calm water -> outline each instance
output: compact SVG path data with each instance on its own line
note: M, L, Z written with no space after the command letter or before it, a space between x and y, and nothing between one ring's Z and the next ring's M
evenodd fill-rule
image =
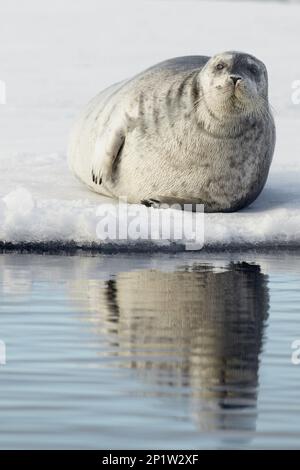
M263 255L196 255L192 253L179 255L131 256L123 255L88 257L73 256L0 255L0 339L6 343L6 365L0 365L0 448L178 448L251 448L274 447L300 448L300 365L293 365L291 343L300 337L300 255L293 254Z

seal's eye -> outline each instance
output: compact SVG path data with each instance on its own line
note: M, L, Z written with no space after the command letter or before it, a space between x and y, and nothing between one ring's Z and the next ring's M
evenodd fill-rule
M221 70L225 68L225 65L223 63L219 63L216 65L216 69L219 70Z
M258 73L258 69L255 65L251 65L250 67L249 65L249 70L253 75L257 75Z

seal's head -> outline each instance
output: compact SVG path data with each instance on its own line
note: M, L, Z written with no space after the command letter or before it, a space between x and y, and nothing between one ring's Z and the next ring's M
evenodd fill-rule
M200 73L200 77L202 94L209 111L217 117L225 117L240 115L250 116L256 113L262 114L268 105L268 80L266 67L262 62L253 56L248 54L236 52L227 52L213 56L208 62Z

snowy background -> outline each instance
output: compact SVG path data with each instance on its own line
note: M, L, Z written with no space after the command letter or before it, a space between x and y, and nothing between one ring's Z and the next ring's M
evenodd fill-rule
M205 214L205 244L211 248L219 246L247 246L300 245L300 104L292 103L293 83L300 78L300 3L265 2L145 1L54 0L50 2L42 0L0 0L0 79L6 83L7 103L0 105L0 243L44 242L75 243L80 246L87 246L93 242L100 243L96 236L97 208L102 199L85 188L69 173L66 162L66 152L69 130L76 115L85 103L107 85L131 76L153 64L170 57L193 54L211 55L224 50L242 50L256 55L265 62L269 70L270 96L277 127L277 145L269 180L263 193L251 207L234 214Z

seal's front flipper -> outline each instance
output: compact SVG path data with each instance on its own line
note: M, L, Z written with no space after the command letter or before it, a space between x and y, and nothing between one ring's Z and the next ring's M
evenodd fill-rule
M91 177L93 183L100 185L112 179L112 174L116 160L120 155L125 143L125 127L121 125L117 126L106 128L98 138L95 147L95 154L92 162Z
M196 198L186 197L188 198L181 198L170 196L159 196L151 198L142 200L140 203L148 207L167 209L168 208L180 210L184 210L194 212L201 211L203 202Z

